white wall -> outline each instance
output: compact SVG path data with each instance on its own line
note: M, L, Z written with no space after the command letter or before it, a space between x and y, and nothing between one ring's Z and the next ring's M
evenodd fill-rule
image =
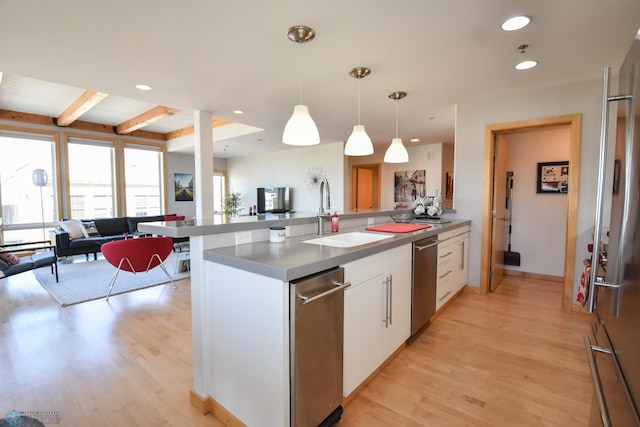
M557 276L564 276L564 264L567 211L567 195L558 193L544 194L536 194L537 174L537 162L569 161L571 131L569 127L562 128L534 130L509 134L505 136L508 145L507 170L514 172L513 187L512 251L521 253L521 266L507 266L504 268L530 273Z
M593 226L595 199L594 189L596 185L601 114L602 82L598 80L551 88L541 88L533 91L488 99L459 102L457 110L456 149L456 178L454 182L454 199L455 217L472 220L469 250L469 286L480 286L481 227L482 221L482 198L484 186L489 184L483 182L484 152L484 137L485 125L578 113L582 114L580 181L577 226L577 240L574 283L578 283L582 260L585 255L583 251L590 240Z
M350 170L353 165L364 164L373 164L377 163L382 164L381 173L381 208L386 209L392 209L394 205L394 172L398 171L417 170L426 169L426 194L432 197L435 193L436 189L442 192L441 184L442 166L442 143L408 147L409 162L400 164L391 164L383 162L385 150L377 149L373 155L360 157L348 157L348 170L345 174L346 187L345 191L350 191L350 178L351 174Z
M331 210L344 211L344 167L343 142L333 143L278 151L228 159L227 164L228 190L238 192L243 195L243 207L242 214L247 214L249 205L257 204L257 188L268 186L287 186L291 188L293 208L296 212L315 213L318 209L319 201L318 186L309 184L308 172L314 168L321 168L330 184L331 202Z

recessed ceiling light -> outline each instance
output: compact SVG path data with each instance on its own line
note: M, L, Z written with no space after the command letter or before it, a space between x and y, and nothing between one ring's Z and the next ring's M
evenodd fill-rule
M413 142L418 142L421 140L418 138L411 138L410 141Z
M501 28L505 31L513 31L518 30L527 26L530 22L530 18L525 16L516 16L507 20L502 24Z
M530 69L536 66L537 65L537 61L533 60L527 60L517 64L514 69L521 70L525 70Z
M233 110L233 113L239 115L245 114L244 113L244 111L242 110Z
M136 87L137 89L145 91L148 91L152 89L150 86L143 84L137 84Z

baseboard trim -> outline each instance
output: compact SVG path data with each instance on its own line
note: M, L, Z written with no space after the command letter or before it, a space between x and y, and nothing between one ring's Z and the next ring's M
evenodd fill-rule
M514 276L524 278L536 279L564 283L564 277L562 276L548 275L544 274L527 272L516 270L504 269L504 276Z
M193 406L204 415L210 413L217 419L226 426L231 427L248 427L243 423L221 405L212 398L211 397L203 398L191 388L189 395L191 405Z

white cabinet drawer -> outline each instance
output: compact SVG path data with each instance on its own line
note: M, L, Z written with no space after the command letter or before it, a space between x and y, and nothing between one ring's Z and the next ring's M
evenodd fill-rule
M350 282L352 286L356 286L372 278L382 274L385 272L385 252L376 254L350 262L344 266L345 281Z
M407 263L412 263L412 244L408 244L386 251L386 270L388 271Z

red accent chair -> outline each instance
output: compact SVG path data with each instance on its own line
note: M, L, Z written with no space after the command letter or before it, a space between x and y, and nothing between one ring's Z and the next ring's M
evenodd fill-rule
M164 262L173 249L173 241L171 237L141 237L139 238L131 238L123 240L108 242L101 246L101 250L106 260L111 264L117 268L108 286L108 293L106 299L108 301L116 279L121 270L128 271L134 273L146 272L158 266L162 269L169 279L175 290L176 286L165 266Z

